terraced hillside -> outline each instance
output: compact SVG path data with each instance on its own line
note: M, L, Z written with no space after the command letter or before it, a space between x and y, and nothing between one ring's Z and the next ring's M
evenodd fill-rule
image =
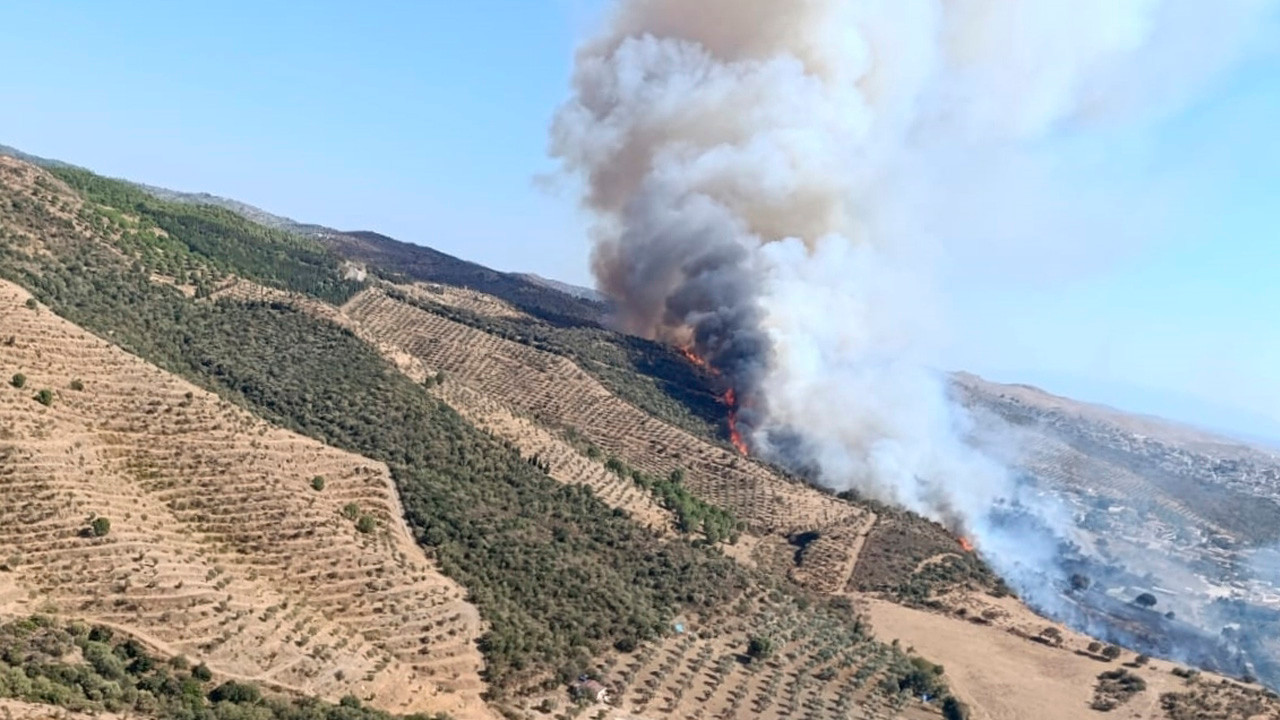
M918 669L933 666L899 648L874 641L867 625L846 623L842 618L848 607L748 601L735 616L712 623L687 621L682 632L629 653L613 652L600 660L595 674L609 681L611 718L681 718L707 720L747 717L777 720L794 717L869 720L892 717L919 720L937 717L937 710L909 701L907 695L896 692L899 683ZM536 709L550 698L534 695L527 704ZM928 686L930 677L915 678ZM760 642L754 652L752 638Z
M893 508L826 494L733 451L685 402L695 395L714 401L718 389L675 351L592 327L590 307L471 265L459 277L494 283L501 297L449 284L450 260L372 235L348 234L332 246L256 225L220 209L165 203L128 185L61 168L59 177L0 158L0 274L19 283L0 285L0 380L23 379L0 388L0 611L15 617L42 611L65 621L90 620L133 633L185 683L192 674L175 655L206 661L218 677L209 687L189 688L214 704L213 683L251 678L268 688L348 697L340 707L292 717L358 720L360 699L396 712L449 710L456 717L660 719L665 718L867 719L966 717L948 693L972 704L972 718L1087 717L1095 676L1119 665L1008 597L983 563L944 528ZM1120 710L1127 718L1183 717L1216 703L1275 713L1274 698L1247 684L1188 680L1155 663L1131 670L1149 683ZM0 703L29 717L33 692L0 664ZM93 680L55 662L82 663L75 651L33 672ZM729 520L732 531L712 533L689 517ZM326 250L357 242L369 247L345 257ZM572 698L607 688L608 703ZM248 717L239 705L216 720ZM186 687L154 681L176 697Z
M447 376L513 408L517 412L549 427L572 428L606 453L617 455L642 471L664 476L679 468L685 471L689 487L705 500L730 510L756 533L790 535L835 524L861 513L860 509L796 482L789 482L759 464L645 414L607 391L597 380L566 358L492 335L393 298L375 288L357 295L342 308L371 337L409 352L431 371L444 371Z
M446 711L462 716L483 716L480 654L474 644L482 629L476 609L463 600L464 590L440 574L404 529L401 508L385 466L273 427L206 392L154 368L65 322L11 283L0 283L0 438L0 549L13 587L0 610L12 614L51 610L125 628L174 653L204 660L219 674L264 682L335 699L350 693L397 712ZM100 517L111 523L99 537L92 522ZM37 398L48 390L48 407Z

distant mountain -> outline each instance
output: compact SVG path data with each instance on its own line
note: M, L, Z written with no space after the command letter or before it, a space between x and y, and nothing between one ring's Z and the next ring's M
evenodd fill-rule
M603 303L607 301L604 295L594 289L584 287L547 278L531 273L521 273L516 275L530 281L572 296L598 303Z
M194 193L182 192L150 185L134 183L139 187L161 199L173 202L210 205L223 208L241 215L257 223L273 228L306 234L326 230L320 226L303 224L286 217L273 214L249 204L204 192Z

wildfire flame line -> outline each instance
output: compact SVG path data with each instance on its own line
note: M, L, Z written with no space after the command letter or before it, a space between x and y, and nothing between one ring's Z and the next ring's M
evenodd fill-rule
M728 408L727 424L729 429L730 441L737 451L744 456L749 456L749 448L737 426L737 415L738 407L736 394L734 389L730 386L720 398ZM685 346L677 348L689 361L716 377L720 377L721 373L704 358L700 356L690 347Z
M723 399L725 403L729 408L728 417L728 425L730 433L730 440L734 447L744 456L749 456L749 448L746 443L737 427L737 405L736 394L732 387L726 390Z
M975 548L971 541L967 538L962 536L958 538L958 542L965 552L973 552Z
M680 347L679 351L692 363L718 377L720 374L707 360L698 355L689 347Z

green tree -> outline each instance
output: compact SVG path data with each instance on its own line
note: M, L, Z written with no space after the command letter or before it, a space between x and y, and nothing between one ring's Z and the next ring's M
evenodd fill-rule
M1152 608L1157 604L1158 600L1152 593L1144 592L1135 598L1134 602L1141 607L1146 608Z
M324 490L326 486L326 479L322 476L315 476L311 482L311 486L315 491L319 492Z
M356 529L360 532L366 534L373 532L376 528L377 524L375 518L367 513L359 517L356 523Z
M52 406L55 397L52 390L46 388L40 390L35 396L35 398L38 402L47 407Z
M248 703L257 703L261 697L259 689L253 685L228 681L214 689L209 696L213 702L227 702L239 704Z
M16 373L11 379L10 384L14 387L19 389L25 386L26 382L26 376L21 373Z
M71 390L78 392L83 391L85 387L83 381L78 378L72 380L69 386Z
M110 646L99 642L88 642L82 651L85 659L94 669L97 673L110 680L120 680L125 677L126 671L124 662L121 658L114 654Z
M772 639L766 636L755 635L749 639L747 649L747 655L753 659L762 659L771 655L774 649L774 644Z
M93 519L90 524L90 528L91 532L94 537L101 537L105 536L109 533L111 526L111 522L107 517L98 516Z

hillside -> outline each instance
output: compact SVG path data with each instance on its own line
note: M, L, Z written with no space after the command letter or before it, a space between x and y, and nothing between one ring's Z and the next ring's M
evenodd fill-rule
M5 484L0 510L4 546L14 548L9 579L21 594L6 602L6 613L71 612L90 621L126 627L175 653L202 658L219 674L263 681L337 699L350 693L401 712L440 711L474 715L479 704L481 659L473 644L482 631L476 609L463 601L464 590L441 575L403 528L399 504L386 467L273 427L201 389L161 372L80 330L38 305L28 309L29 293L0 282L0 337L16 339L0 357L0 376L25 379L21 388L9 381L0 396ZM342 510L350 504L375 522L366 534ZM102 538L84 537L92 518L110 519L110 530ZM32 397L44 388L54 391L50 407ZM314 478L323 478L323 490L313 489Z
M1018 718L1052 705L1056 718L1090 717L1094 676L1118 665L1089 648L1092 641L1058 627L1060 642L1043 642L1047 623L1015 600L979 558L942 527L910 513L822 491L737 452L727 442L717 382L674 351L599 327L598 308L481 268L465 270L463 280L490 275L485 286L442 280L437 252L367 234L345 234L341 243L257 224L224 208L176 202L72 168L45 170L0 157L0 265L13 344L0 349L3 373L29 376L0 395L12 433L12 512L29 512L0 533L0 552L69 564L60 576L26 561L0 574L0 612L13 619L44 611L64 622L110 623L165 657L180 653L204 661L222 679L251 679L280 694L355 698L394 713L446 710L457 717L774 718L937 718L950 692L972 706L972 718ZM1164 717L1201 702L1271 702L1254 687L1174 676L1171 664L1149 663L1131 669L1150 686L1124 707L1133 717ZM612 690L610 704L574 705L569 691L584 673ZM65 581L80 571L105 573L100 594ZM94 539L89 513L112 520L108 533ZM24 531L45 522L58 545ZM1029 662L1047 670L1032 679L1017 675ZM35 398L47 386L50 406Z

